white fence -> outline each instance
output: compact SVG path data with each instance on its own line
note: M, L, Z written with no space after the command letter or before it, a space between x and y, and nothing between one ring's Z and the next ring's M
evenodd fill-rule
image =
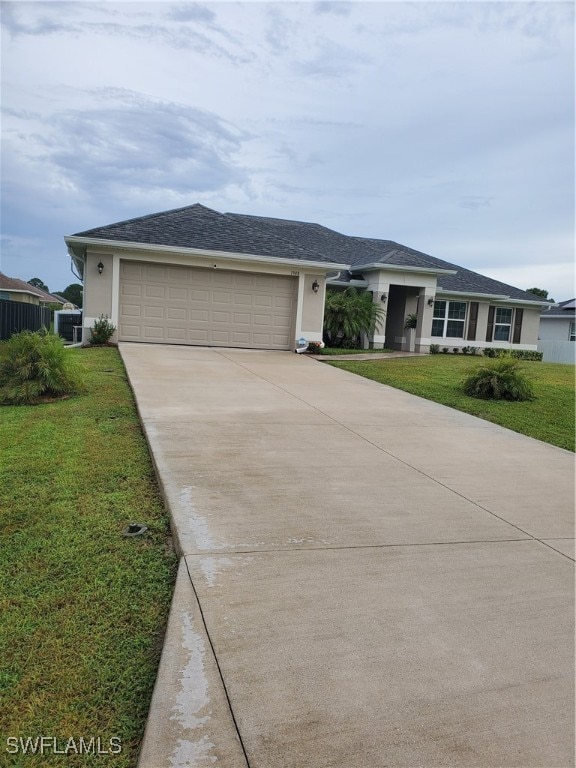
M538 340L538 351L543 353L543 362L552 362L574 364L576 363L576 342L555 340Z

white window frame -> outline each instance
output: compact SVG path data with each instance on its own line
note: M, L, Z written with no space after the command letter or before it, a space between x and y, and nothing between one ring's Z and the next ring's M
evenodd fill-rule
M510 342L514 319L514 311L512 308L496 306L494 314L494 324L492 338L493 341L506 343ZM496 339L496 333L497 327L508 327L507 339ZM498 322L498 311L510 312L510 322Z
M432 325L433 326L435 320L443 320L442 336L436 336L431 332L431 338L453 338L464 339L466 331L466 323L468 316L468 302L453 300L439 299L434 302ZM462 319L449 318L450 304L455 304L464 305L464 318ZM447 326L449 322L453 322L462 323L462 336L447 336ZM443 318L436 316L436 306L439 302L443 302L445 305Z

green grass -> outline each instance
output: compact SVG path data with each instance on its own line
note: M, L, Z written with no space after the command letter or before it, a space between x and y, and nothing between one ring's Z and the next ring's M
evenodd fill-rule
M0 511L2 524L0 538L0 765L13 766L134 766L145 723L159 659L175 575L176 559L170 547L169 528L121 359L115 348L68 350L86 367L87 394L43 405L0 408ZM104 746L112 736L121 738L122 748L120 755L12 755L6 753L6 737L54 736L61 740L100 737ZM142 522L150 528L145 537L126 539L121 534L128 522Z
M520 367L527 372L533 384L536 400L529 402L487 401L466 396L461 389L461 382L466 372L481 364L484 359L459 356L432 355L434 356L400 358L387 360L327 362L329 364L479 417L521 433L572 451L575 449L575 366L540 362L523 362Z
M349 349L337 347L335 348L325 347L322 351L322 355L353 355L360 354L383 353L389 353L394 350L388 349Z

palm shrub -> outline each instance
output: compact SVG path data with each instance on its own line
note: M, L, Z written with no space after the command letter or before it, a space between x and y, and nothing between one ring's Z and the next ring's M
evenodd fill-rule
M324 324L324 330L330 345L337 347L359 345L361 333L369 334L373 329L377 330L382 326L386 314L383 306L374 302L370 293L358 290L354 287L349 287L344 290L328 289L326 297Z
M0 405L15 405L34 404L40 402L42 398L76 393L84 390L83 372L76 359L65 347L60 336L44 331L39 332L23 331L15 334L0 344Z
M496 400L519 401L534 400L534 395L531 383L515 358L503 358L490 363L483 363L468 373L463 382L463 389L466 394L475 398Z

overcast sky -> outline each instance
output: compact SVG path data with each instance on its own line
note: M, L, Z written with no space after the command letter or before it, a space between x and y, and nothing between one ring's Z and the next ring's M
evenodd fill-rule
M200 202L214 209L318 222L346 234L390 239L523 288L545 287L557 301L574 296L574 10L571 2L372 2L258 3L2 2L2 272L24 280L40 276L53 291L75 282L62 236L124 219Z

